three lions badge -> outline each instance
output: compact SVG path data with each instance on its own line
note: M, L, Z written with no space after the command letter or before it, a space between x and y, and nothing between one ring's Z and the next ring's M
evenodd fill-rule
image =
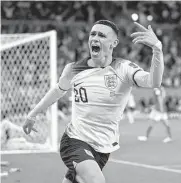
M115 96L115 91L113 90L117 87L118 83L117 75L115 74L111 74L109 75L105 75L104 78L105 82L105 86L110 90L110 95L111 97Z

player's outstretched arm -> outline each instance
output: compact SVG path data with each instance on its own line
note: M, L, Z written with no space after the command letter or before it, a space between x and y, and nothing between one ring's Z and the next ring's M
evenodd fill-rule
M68 64L64 69L62 74L59 80L59 81L54 88L50 89L47 93L40 101L35 107L28 115L23 126L23 129L26 134L28 134L32 131L31 130L35 131L35 128L34 130L33 126L36 120L35 119L37 114L43 112L50 106L54 103L58 101L66 92L70 87L71 75L71 70L72 64Z
M153 52L152 60L151 63L150 72L141 71L136 73L134 78L138 85L144 87L150 87L155 88L160 86L161 85L164 67L163 55L162 48L162 44L158 39L151 27L149 24L148 29L144 27L140 24L136 22L135 23L135 24L139 29L141 31L131 34L131 37L133 37L133 43L136 44L141 43L146 45L152 48Z

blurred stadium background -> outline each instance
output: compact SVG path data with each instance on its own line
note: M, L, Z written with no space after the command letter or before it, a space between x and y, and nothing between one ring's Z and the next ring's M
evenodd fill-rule
M180 140L181 129L179 132L181 116L181 20L181 1L82 1L1 1L1 34L36 34L53 30L57 31L57 79L60 75L65 65L70 62L76 61L87 56L88 52L87 40L90 29L93 24L96 20L103 19L111 20L118 24L120 31L120 43L114 52L114 56L118 56L132 61L136 63L144 69L149 70L152 53L150 48L142 45L133 45L131 41L130 35L135 29L133 21L137 21L146 26L151 24L158 37L162 41L163 45L165 67L163 79L163 86L165 86L166 94L165 106L171 120L173 120L173 135ZM14 61L13 51L6 53L1 53L1 120L13 116L14 118L21 113L21 119L18 118L18 125L22 124L24 118L28 112L39 100L50 87L49 81L51 77L49 73L50 66L45 60L50 58L47 54L50 48L46 48L46 43L41 43L41 47L38 42L33 48L40 51L36 54L45 55L41 59L38 56L31 58L32 51L27 54L28 46L24 53L19 52L20 55L30 55L25 59L30 60L30 64L22 63L24 58L18 58L20 62ZM161 152L165 152L165 147L163 147L155 141L145 147L140 146L133 138L145 131L146 127L145 109L153 104L152 91L148 89L134 88L133 92L136 102L136 109L138 112L135 129L127 123L126 118L122 125L123 131L127 134L133 135L122 138L132 146L134 142L138 147L145 149L134 151L138 154L144 152L146 147L151 156L154 148L161 149ZM70 117L71 113L70 105L71 103L70 93L58 101L58 125L59 123L58 133L62 134L64 128ZM48 126L45 125L43 137L45 139L48 132ZM17 90L16 95L6 94L11 90L13 84L13 91ZM175 176L173 180L168 183L179 183L179 179ZM160 137L160 129L154 132L154 137ZM148 182L157 182L150 177L144 179ZM5 156L5 160L15 161L11 156ZM38 139L38 134L34 140L41 143L42 137ZM174 161L181 163L176 153ZM23 181L23 183L29 182L27 179L15 177ZM129 152L128 157L135 157L135 154ZM40 62L32 61L31 59L36 59L39 58ZM14 178L3 180L13 182ZM10 54L13 56L8 59L5 58ZM19 104L21 100L24 102L24 106ZM163 160L167 161L169 157L163 157ZM47 181L38 179L39 183ZM171 149L175 148L179 144L175 144ZM164 180L165 183L169 180L167 177ZM5 41L9 43L13 40L8 41L6 37ZM155 162L159 164L159 157ZM16 158L20 158L17 162L21 162L21 157ZM115 180L109 182L120 182ZM45 38L43 42L48 42ZM167 148L166 152L171 152ZM174 156L174 151L170 153ZM122 178L126 182L129 180ZM41 130L41 124L38 129ZM40 117L40 121L44 117ZM27 139L32 141L32 138ZM16 161L17 166L20 166ZM113 172L112 177L115 177ZM19 71L25 69L20 73ZM138 175L142 176L139 172ZM61 177L63 176L61 171ZM141 182L139 178L138 182Z
M28 33L35 33L53 30L57 30L57 54L58 61L57 62L58 73L57 71L58 78L61 74L62 70L67 63L81 59L87 55L88 48L87 45L88 33L92 25L96 20L103 19L108 19L115 22L119 25L121 32L120 39L120 43L115 53L115 56L119 56L132 61L138 64L146 70L149 69L151 57L151 50L143 45L134 46L131 41L130 35L134 30L133 20L137 21L146 26L151 24L164 46L163 47L165 66L163 85L168 88L168 92L166 103L168 111L180 111L181 100L179 94L181 83L181 54L179 50L181 50L181 3L177 1L155 2L157 1L149 2L130 1L125 2L117 1L110 1L106 2L102 1L95 1L91 2L87 1L55 2L51 1L47 2L29 1L2 1L1 5L2 23L1 34ZM58 106L60 110L65 106L67 106L67 102L60 101ZM143 93L143 99L148 106L150 97L144 97ZM138 106L141 105L138 101Z

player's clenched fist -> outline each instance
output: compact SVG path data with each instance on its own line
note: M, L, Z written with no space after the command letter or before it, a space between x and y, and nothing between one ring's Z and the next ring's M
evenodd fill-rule
M28 118L25 120L24 126L23 124L23 129L26 134L30 134L32 130L35 132L39 132L33 127L35 123L35 119L30 117L26 117Z
M161 48L161 43L158 39L151 27L151 25L148 26L148 29L143 26L140 24L136 22L134 22L137 27L138 27L140 31L138 32L132 33L131 36L132 37L134 38L132 42L135 44L140 43L144 44L152 48L155 47L162 49Z

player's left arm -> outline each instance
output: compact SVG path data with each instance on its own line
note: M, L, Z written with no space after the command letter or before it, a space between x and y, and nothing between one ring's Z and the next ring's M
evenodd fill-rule
M164 65L162 47L162 43L160 42L155 34L152 29L150 25L148 27L148 29L147 29L138 23L136 21L135 24L140 30L140 32L136 32L130 35L135 39L133 39L133 43L135 44L140 43L144 44L152 48L153 54L151 63L150 72L147 72L142 70L134 74L134 79L138 86L145 87L150 87L154 88L156 87L160 87L162 80L163 73L164 69Z

